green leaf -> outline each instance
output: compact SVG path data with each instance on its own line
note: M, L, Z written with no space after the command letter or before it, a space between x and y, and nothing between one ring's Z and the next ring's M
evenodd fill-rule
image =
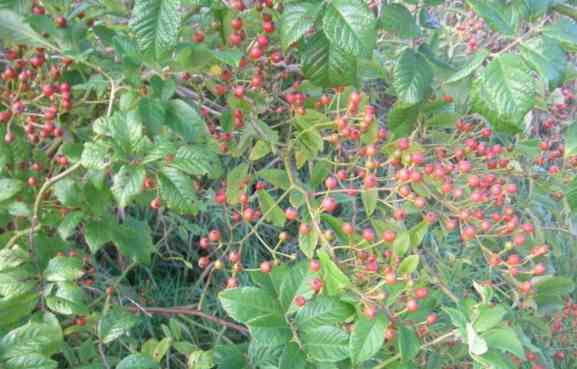
M214 361L217 368L222 369L248 369L252 367L250 367L246 357L247 351L247 344L230 344L226 345L219 345L215 346L214 351Z
M567 62L567 57L559 41L548 37L537 37L529 40L521 44L521 55L533 70L535 70L548 85L551 90L559 86L563 79Z
M301 2L299 3L290 3L286 5L282 13L280 29L282 47L285 51L294 43L301 39L305 34L313 25L321 8L320 4Z
M410 255L405 258L399 265L398 270L399 274L403 275L404 274L408 274L413 273L417 269L419 262L419 255Z
M167 115L165 105L160 99L148 97L144 97L139 101L138 108L138 112L139 112L144 125L147 129L150 134L155 135L159 134L164 123Z
M147 355L136 353L138 354L132 354L128 356L123 359L117 364L116 369L159 369L160 365Z
M113 225L110 220L103 220L101 221L92 221L85 224L84 231L84 236L87 243L92 254L95 254L103 245L112 240L112 235Z
M138 321L138 319L135 315L124 310L119 307L115 306L105 313L98 323L98 335L100 339L104 344L108 344L128 333Z
M577 178L573 178L573 180L568 184L567 185L565 189L565 196L567 200L568 205L573 214L577 214Z
M488 348L496 349L509 352L521 359L525 357L525 352L521 343L517 335L514 330L510 328L504 329L493 329L488 331L482 335L483 339L486 341Z
M363 0L334 0L327 5L323 18L323 31L331 43L346 51L354 56L358 56L371 57L376 41L376 23L374 15Z
M31 353L26 353L28 354L18 357L14 357L7 360L3 363L6 369L56 369L59 363L41 354Z
M78 182L70 178L64 178L56 183L54 186L54 194L60 203L65 206L74 208L75 207L80 207L82 204L82 192Z
M279 304L271 293L263 289L251 287L244 287L224 290L219 295L219 299L224 309L230 317L239 322L249 325L253 324L257 326L261 323L266 324L267 320L277 318L283 316L282 310Z
M520 130L522 122L525 116L533 107L535 103L535 84L532 75L520 57L512 54L502 54L492 61L475 81L473 87L473 109L487 118L498 132L516 132Z
M262 210L263 214L268 214L265 219L279 227L285 226L286 219L286 215L279 207L276 203L276 200L265 190L258 190L257 193L261 210Z
M169 350L172 344L173 340L171 337L164 337L156 346L152 354L153 359L157 362L161 362L164 357Z
M302 261L290 267L283 265L274 268L271 275L274 287L283 311L292 312L298 310L297 306L293 304L295 297L300 295L306 298L311 298L314 294L310 284L312 280L316 277L316 273L310 272L307 261Z
M551 38L560 41L562 46L568 51L572 52L577 51L577 25L574 21L567 17L561 17L558 21L543 28L543 35Z
M395 138L404 137L408 136L412 132L415 127L415 124L419 115L419 105L396 103L393 106L388 115L388 121L391 132Z
M130 28L134 33L140 50L153 58L160 59L164 57L173 50L176 45L181 18L180 0L136 0L132 12L130 22Z
M111 188L112 193L116 200L120 208L125 208L134 197L142 192L145 175L145 169L139 166L125 165L120 168L120 169L113 177L113 184Z
M35 31L32 28L20 15L8 10L0 10L0 38L4 40L10 41L10 43L14 45L21 44L33 47L40 47L49 49L53 49L56 47Z
M48 357L60 352L63 341L63 335L62 330L58 321L54 315L50 313L46 313L41 317L39 316L25 324L11 331L0 339L0 360L23 357L32 354L40 354Z
M349 343L352 361L359 363L368 360L374 355L383 347L385 332L388 325L388 320L385 314L381 312L376 318L372 319L363 314L361 314L355 323Z
M433 72L431 67L423 56L412 49L407 48L402 52L394 69L394 76L393 85L398 96L401 101L408 104L415 104L424 100L427 94L433 80Z
M38 300L38 293L34 291L0 299L0 315L2 318L0 321L0 329L10 328L16 323L18 323L25 317L32 313L33 310L36 309ZM0 344L0 352L2 352L2 347Z
M409 250L411 243L410 235L408 231L402 231L396 235L396 237L393 243L393 250L396 256L403 256Z
M22 182L18 180L14 179L6 178L0 178L0 202L7 200L11 198L15 195L24 187Z
M154 245L152 240L151 231L147 223L131 218L127 218L124 224L115 226L112 231L112 240L116 245L122 254L131 258L140 263L146 264L150 263L151 254L154 250Z
M104 170L108 166L110 162L111 156L109 152L110 148L108 145L102 142L85 142L80 161L83 166L88 169Z
M321 276L324 283L325 291L329 296L338 294L351 285L352 283L348 276L334 263L328 253L324 250L320 250L318 253L319 261L321 265Z
M80 223L84 217L84 213L80 211L73 211L75 212L68 213L62 221L58 227L58 232L61 238L65 240L74 234L76 228Z
M84 273L82 270L82 260L77 257L56 256L50 260L44 272L44 277L46 281L53 282L57 282L74 281L82 277Z
M305 369L306 365L306 359L304 354L296 343L290 342L286 347L280 359L279 365L278 369Z
M28 253L19 247L15 246L11 248L0 249L0 272L17 267L30 261Z
M47 307L54 312L65 315L76 315L83 316L89 314L89 309L85 302L85 295L83 290L74 282L61 282L56 285L57 290L55 294L47 297L46 302Z
M305 77L317 85L324 87L344 86L352 84L357 80L357 66L356 59L329 41L321 32L317 32L314 36L307 41L304 47L301 60L302 70Z
M546 302L548 298L561 297L565 296L569 294L575 289L575 285L574 281L569 278L565 277L557 277L548 276L540 278L536 278L532 281L536 291L536 300L540 303Z
M577 155L577 123L573 122L567 129L565 133L565 159L572 156Z
M354 310L352 306L346 303L342 302L336 297L316 296L301 309L297 313L295 320L297 325L300 329L307 330L326 325L336 324L344 321L354 313Z
M467 343L469 347L469 353L476 355L481 355L485 354L488 350L488 346L486 341L481 337L477 333L474 328L472 324L467 323L466 327L467 337Z
M411 246L415 248L420 245L423 241L424 238L427 234L429 228L429 224L425 221L424 220L414 226L409 230Z
M258 160L264 157L271 152L271 148L269 144L266 142L262 140L258 140L253 147L249 155L249 160L254 161Z
M461 69L453 74L445 83L452 83L457 82L463 79L468 77L476 71L483 63L490 54L487 49L481 49L475 53L470 61Z
M384 30L388 32L396 35L401 38L408 39L417 37L421 34L420 29L417 24L415 18L407 8L400 4L391 4L384 7L382 11L381 25Z
M298 236L299 243L299 247L303 254L309 258L312 258L319 241L319 234L315 226L310 225L310 230L307 234L303 234L299 232L299 238Z
M208 134L202 118L198 113L197 110L182 100L175 99L170 101L166 107L167 115L165 123L168 126L174 131L182 136L186 140L194 142L200 142L205 140Z
M285 318L280 315L276 315L263 319L249 326L251 337L260 344L274 346L286 345L292 337L292 332L285 319Z
M232 205L238 204L240 201L240 197L243 191L240 187L242 182L248 175L249 167L247 163L241 163L230 171L227 176L226 191L226 198L228 203Z
M262 169L256 173L258 177L262 178L267 182L271 184L276 188L279 188L287 191L290 187L290 183L289 178L286 171L281 169Z
M473 325L477 332L483 332L488 330L498 325L503 319L507 312L507 311L502 305L488 306L483 305L479 307L479 314Z
M415 358L418 353L420 347L420 343L417 337L415 331L406 326L400 326L398 330L398 337L397 341L398 347L399 352L403 361L408 362Z
M240 50L231 49L227 50L210 50L216 59L224 63L234 67L239 67L243 54Z
M511 25L502 16L503 14L497 10L495 6L485 1L479 0L466 0L467 4L481 17L486 21L486 22L494 31L508 35L513 33L513 29Z
M0 296L7 298L14 296L21 295L34 290L38 282L35 277L31 264L26 264L19 267L7 270L0 273Z
M345 359L350 356L349 349L349 337L344 331L339 328L331 326L318 327L318 328L305 330L302 335L302 341L305 353L317 361L322 362L337 362Z
M313 157L323 150L324 142L320 130L328 121L327 115L314 111L310 110L303 115L296 116L296 125L298 129L296 136L298 143L308 152L311 157Z
M194 188L193 183L191 178L177 169L172 167L164 167L158 176L160 191L160 196L163 202L170 208L183 213L195 214L197 210L196 204L198 200Z
M377 206L378 195L378 191L377 188L372 188L366 189L366 188L362 191L361 196L365 210L367 216L371 216L374 212Z

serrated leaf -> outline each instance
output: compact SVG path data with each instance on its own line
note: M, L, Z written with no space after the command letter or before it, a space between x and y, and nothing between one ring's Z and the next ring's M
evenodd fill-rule
M210 51L216 59L224 63L234 67L239 67L243 54L240 50L229 49L227 50L210 50Z
M547 298L551 297L562 297L567 295L571 293L575 288L575 282L569 278L560 276L544 276L546 277L536 278L532 281L536 291L536 299L539 301L546 301Z
M261 323L266 323L267 320L282 317L283 313L279 304L271 293L263 289L252 287L244 287L224 290L219 295L219 299L223 307L229 316L240 323L257 326Z
M452 75L445 83L453 83L461 80L468 77L476 71L483 63L490 54L487 49L481 49L475 53L470 61L466 63L464 67Z
M569 208L573 213L573 214L577 214L577 178L573 178L573 180L568 184L567 185L565 189L565 197L566 197Z
M421 32L416 22L415 18L407 8L401 4L390 4L382 8L382 15L380 20L382 28L387 32L392 33L402 38L410 39L419 36Z
M571 19L567 17L561 17L558 21L543 28L543 35L551 38L560 41L563 47L567 50L572 52L577 51L577 24Z
M482 18L486 21L486 22L494 31L509 35L513 33L513 29L512 27L498 10L488 2L480 0L466 0L467 4Z
M145 169L139 166L125 165L120 168L120 169L113 177L113 184L111 188L112 193L120 208L125 208L134 197L142 192L145 175Z
M82 269L82 260L77 257L56 256L50 260L44 272L44 277L46 281L53 282L59 282L74 281L83 276L84 273Z
M415 358L420 348L420 343L418 339L414 330L406 326L400 326L398 330L398 334L397 343L399 352L403 361L408 362Z
M271 184L275 187L280 189L287 190L290 188L290 182L286 171L281 169L263 169L257 172L257 176L263 179L267 182Z
M11 198L15 195L24 187L22 182L18 180L14 179L6 178L0 178L0 202L7 200Z
M151 254L154 250L154 245L152 239L150 227L144 222L141 222L132 218L127 218L124 224L115 226L112 230L112 240L116 245L122 254L131 258L140 263L146 264L150 263Z
M29 256L26 251L17 246L10 248L6 248L0 249L0 272L19 266L25 263L29 262Z
M56 317L50 313L46 313L39 319L32 319L25 324L11 331L0 339L0 358L7 360L24 357L28 355L42 355L49 357L60 351L63 340L62 330Z
M302 296L306 298L311 298L314 294L310 282L316 277L316 273L310 272L307 261L302 261L290 267L286 266L281 266L274 268L271 275L274 288L278 297L278 299L284 311L292 312L298 309L293 303L296 296Z
M95 254L103 245L112 240L112 231L113 227L110 221L103 220L101 221L91 221L85 224L84 229L84 236L87 243L92 254Z
M181 13L180 4L180 0L136 0L132 12L130 22L130 28L134 32L139 47L142 52L155 58L160 59L164 57L173 50L176 45L181 21L180 17Z
M469 353L476 355L481 355L485 354L488 350L487 342L481 337L477 333L474 328L472 324L467 323L466 327L467 337L467 343L469 347Z
M306 365L306 359L304 354L296 343L292 342L285 346L286 347L280 359L278 369L305 369Z
M142 119L144 125L148 131L152 135L158 135L160 132L162 127L165 122L166 116L166 108L164 103L159 99L148 97L143 97L139 102L138 106L138 110Z
M9 298L13 296L22 295L34 290L38 282L35 276L32 268L30 264L26 264L13 269L5 270L0 274L0 295L5 298Z
M303 254L309 258L312 258L319 241L319 234L315 226L309 225L310 229L308 233L304 234L300 232L298 238L299 243L299 247Z
M331 326L325 326L312 329L308 329L303 332L302 337L303 347L307 355L320 362L337 362L346 358L350 355L348 341L349 341L349 337L344 331L339 328Z
M399 98L403 103L410 104L416 104L424 100L427 94L433 80L433 72L431 67L425 58L420 53L408 48L402 52L394 69L394 76L393 85Z
M208 133L204 125L204 121L195 108L194 108L183 101L178 99L170 100L166 108L166 117L165 124L188 141L197 142L201 142L205 140Z
M376 41L376 23L374 15L363 0L334 0L327 5L323 18L323 29L324 33L331 43L346 51L354 56L371 57Z
M402 231L396 235L396 237L393 243L393 250L396 256L404 256L409 249L411 245L411 240L410 235L408 231Z
M322 32L317 32L311 39L306 42L302 54L301 61L304 76L317 85L324 87L344 86L352 84L357 80L357 64L356 59L329 41Z
M254 161L258 160L264 157L271 152L271 148L269 144L266 142L262 140L258 140L253 147L249 155L249 160Z
M98 335L100 339L104 344L108 344L128 333L138 321L138 319L135 315L124 310L119 307L113 307L105 313L98 323Z
M486 342L488 347L497 350L509 352L513 354L519 358L525 358L525 352L521 343L517 335L513 329L509 328L504 329L500 328L498 329L493 329L486 332L482 336Z
M77 315L81 316L88 315L89 311L88 307L85 303L85 296L83 290L73 282L69 282L61 283L63 282L57 284L57 291L55 295L51 295L46 298L47 307L55 313L66 315Z
M80 161L83 166L88 169L104 170L108 166L110 162L111 156L109 152L110 148L108 145L102 142L85 142Z
M383 347L385 332L388 325L388 320L385 314L382 313L377 315L373 320L365 315L360 315L355 323L349 343L352 361L358 363L368 360L374 355Z
M226 190L226 194L227 202L233 205L240 203L240 196L242 192L240 187L243 180L247 177L248 173L249 166L245 163L241 163L230 171L227 176Z
M116 369L159 369L160 365L147 355L136 353L138 354L132 354L128 356L123 359L117 364Z
M176 153L175 158L170 164L170 166L174 167L187 174L196 176L207 175L213 168L212 163L217 160L215 153L211 152L205 147L199 146L184 145L179 147Z
M286 220L286 216L285 214L276 203L276 200L265 190L258 190L257 194L259 201L260 207L263 213L263 215L268 214L265 219L279 227L284 226Z
M289 47L291 45L302 38L305 34L313 25L321 8L321 4L317 4L302 2L298 3L291 3L287 4L282 13L280 29L281 37L281 42L282 48L286 51Z
M40 47L44 48L53 49L56 47L35 31L32 28L21 16L14 12L9 10L0 10L0 38L4 40L9 40L13 45L21 44L33 47Z
M62 221L58 227L58 232L61 238L64 240L73 235L76 228L82 220L84 216L84 213L80 211L73 211L75 212L68 213Z
M530 72L520 57L512 54L502 54L493 60L483 71L475 81L473 87L473 110L481 114L490 121L496 131L509 133L519 131L526 114L533 108L535 101L535 84Z
M417 268L419 263L419 259L420 259L418 255L410 255L405 258L399 265L398 270L399 274L403 275L404 274L409 274L414 272Z
M160 195L161 199L166 206L182 213L187 213L194 214L197 210L196 202L198 201L192 180L188 175L173 167L164 167L158 175L159 181Z
M25 355L17 357L13 357L7 360L3 363L7 369L56 369L58 366L58 362L53 360L49 358L44 355L35 353L28 353Z
M374 188L366 188L362 191L361 196L366 214L368 215L366 216L371 216L374 212L377 206L378 195L378 191L377 188L372 187Z
M548 37L537 37L529 40L521 44L521 55L527 62L532 69L535 70L548 85L551 90L559 86L562 81L565 71L567 62L567 58L566 54L562 48L560 42Z
M339 300L337 297L318 296L306 303L304 307L298 311L295 320L298 327L304 330L309 330L317 327L335 324L344 321L354 313L354 310L352 306Z
M565 150L564 154L565 158L571 157L572 156L577 155L577 123L573 122L567 129L565 133Z
M332 295L336 295L351 285L352 283L348 276L341 270L337 264L335 264L329 255L325 250L320 250L318 253L319 261L321 265L321 276L324 283L326 293L330 296Z
M477 332L483 332L488 330L498 325L503 319L507 312L507 311L502 305L488 306L479 306L479 314L473 325Z

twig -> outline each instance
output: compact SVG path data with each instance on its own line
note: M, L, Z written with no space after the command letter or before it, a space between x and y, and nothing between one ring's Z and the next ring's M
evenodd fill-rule
M248 335L248 330L246 327L207 314L201 311L196 309L189 306L182 306L166 308L162 307L130 307L126 307L129 311L134 312L143 311L148 314L173 315L187 315L200 317L207 320L217 323L221 325L235 330L245 335Z

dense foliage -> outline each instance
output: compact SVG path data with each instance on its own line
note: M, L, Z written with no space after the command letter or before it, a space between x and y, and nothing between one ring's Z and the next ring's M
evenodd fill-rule
M0 0L0 36L2 41L0 117L0 368L152 369L157 368L224 369L467 368L577 369L577 246L577 149L576 96L577 7L569 1L555 0L309 0Z

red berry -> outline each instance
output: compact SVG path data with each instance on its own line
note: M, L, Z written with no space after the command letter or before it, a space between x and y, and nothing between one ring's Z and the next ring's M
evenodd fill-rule
M150 203L150 207L153 209L160 209L161 205L161 199L159 197L155 197Z
M321 268L321 264L320 264L319 260L315 259L311 259L309 263L309 269L313 272L319 272Z
M304 306L306 302L305 298L301 295L299 295L295 297L294 302L298 307L300 307Z
M268 261L263 261L260 265L260 271L264 273L270 273L272 269L272 264Z
M297 209L290 207L292 208L287 208L285 211L285 215L289 221L293 221L298 218L298 213Z
M66 18L62 16L58 16L55 21L57 27L62 28L66 28L67 26L67 22Z
M427 288L418 288L415 292L415 297L418 299L424 299L428 296L428 292L429 293Z
M406 308L408 312L414 312L418 310L418 304L416 300L412 299L411 299L407 301Z
M220 241L221 237L221 234L219 230L211 230L208 235L209 240L212 242L216 242Z

